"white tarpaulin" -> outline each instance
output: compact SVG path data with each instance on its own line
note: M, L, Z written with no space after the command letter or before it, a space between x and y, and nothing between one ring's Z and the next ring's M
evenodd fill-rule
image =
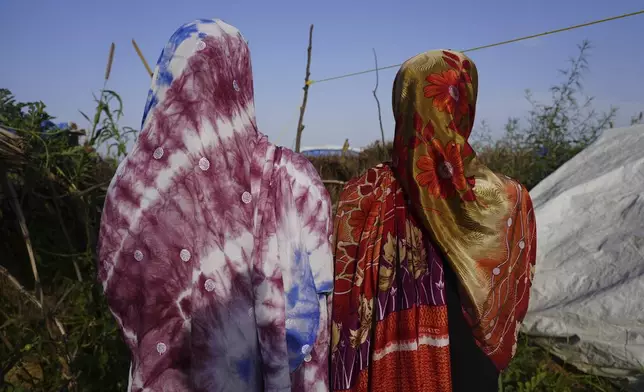
M566 362L590 373L608 376L643 378L644 366L644 125L606 130L598 140L536 186L531 192L535 208L537 227L537 265L528 314L523 325L523 332L544 338L538 340Z

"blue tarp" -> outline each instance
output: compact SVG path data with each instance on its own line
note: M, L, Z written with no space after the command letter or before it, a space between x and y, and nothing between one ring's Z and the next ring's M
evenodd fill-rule
M322 148L318 149L310 149L300 152L304 155L309 157L330 156L341 156L344 150L340 149L335 149ZM356 156L360 153L352 150L347 150L344 156Z

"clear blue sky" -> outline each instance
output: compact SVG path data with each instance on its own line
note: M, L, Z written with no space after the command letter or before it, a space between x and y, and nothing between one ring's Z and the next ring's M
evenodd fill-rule
M278 143L289 146L293 143L302 90L309 23L315 23L312 76L316 79L373 67L372 47L378 51L380 65L397 64L420 52L440 48L462 49L637 10L644 8L642 0L591 1L585 0L482 1L476 0L443 1L373 0L368 2L340 1L220 1L116 0L108 1L70 0L0 0L0 36L2 40L2 59L0 63L0 87L10 88L20 100L43 100L60 121L72 120L84 124L78 110L92 112L92 93L101 89L109 45L115 41L116 51L109 88L121 93L125 103L124 124L138 127L150 81L130 42L134 37L153 66L164 44L178 26L196 18L219 18L239 28L250 43L253 62L258 122L262 131ZM509 116L523 116L529 107L523 98L526 87L532 89L538 97L547 97L547 88L558 80L558 69L564 67L568 58L576 54L576 45L588 38L593 45L589 72L585 78L587 94L595 96L597 106L603 109L612 104L620 108L619 125L626 124L631 115L644 109L644 52L641 48L644 36L644 15L470 54L479 68L480 86L478 121L485 120L497 131ZM373 92L375 73L311 86L303 145L342 144L347 136L353 146L362 146L380 137ZM387 137L392 138L391 87L396 70L381 71L379 93Z

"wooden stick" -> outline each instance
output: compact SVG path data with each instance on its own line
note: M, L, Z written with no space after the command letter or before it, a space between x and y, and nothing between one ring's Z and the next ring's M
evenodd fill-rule
M51 183L52 187L51 188L53 196L52 200L60 225L62 232L66 239L68 243L69 249L73 252L74 248L72 242L71 237L65 225L65 221L63 217L59 203L59 197L55 189L55 184ZM77 277L77 280L82 283L83 281L82 275L78 263L75 258L72 261Z
M305 79L305 84L303 88L304 92L302 104L300 108L300 114L297 127L296 143L295 148L295 152L300 152L301 142L301 138L304 128L303 120L307 102L308 98L308 94L310 83L309 84L310 76L310 70L312 47L312 40L314 25L311 23L309 33L309 40L307 52L307 61Z
M22 233L34 277L36 294L39 299L41 304L43 303L43 294L40 280L35 258L35 256L25 218L16 192L7 174L8 173L2 173L3 179L3 186L7 191L9 195L10 203L18 221L19 226Z
M53 196L47 196L37 192L33 191L31 192L40 198L49 200L62 199L67 197L72 196L78 197L91 192L98 189L108 186L111 181L112 180L97 184L82 190L76 190L64 193L59 195Z
M377 96L377 91L379 84L379 72L377 55L375 49L376 48L372 48L375 62L376 76L376 83L373 91L372 92L377 104L379 124L380 125L382 144L381 148L384 152L385 146L385 137L383 125L382 123L381 108L380 102Z
M38 300L35 296L25 289L14 276L12 276L6 268L0 265L0 275L10 283L11 283L18 292L30 302L38 308L43 311L44 311L42 302ZM66 336L66 332L64 327L62 323L55 317L53 317L54 324L55 324L59 332L62 336Z
M148 73L151 78L153 76L153 72L150 67L148 63L142 53L135 40L133 39L132 38L132 43L137 53Z

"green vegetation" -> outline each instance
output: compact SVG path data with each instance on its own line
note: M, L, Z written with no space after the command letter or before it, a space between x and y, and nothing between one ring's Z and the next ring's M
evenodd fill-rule
M617 110L613 108L607 113L597 113L592 106L593 99L582 95L582 76L587 67L587 56L590 46L587 41L579 46L579 55L571 60L569 67L561 72L563 79L561 83L550 88L551 102L544 103L533 100L531 93L527 91L527 98L532 105L523 126L519 118L510 118L505 127L504 135L499 140L492 140L485 124L474 145L480 156L492 169L519 180L530 189L595 140L603 129L612 127Z
M97 231L106 190L116 166L116 158L125 154L126 137L130 130L119 127L117 122L121 109L117 94L108 91L102 92L85 143L79 143L79 137L86 132L74 128L41 132L41 122L51 119L42 103L16 103L8 90L0 90L0 134L0 254L2 258L0 273L0 346L1 391L58 391L65 390L88 391L106 391L125 390L127 383L128 353L119 335L117 326L106 306L100 286L96 284L95 255ZM108 155L102 158L95 151L107 147Z
M106 189L120 159L125 156L128 139L134 131L118 125L122 110L120 99L115 92L104 89L96 100L94 117L86 116L89 125L86 131L72 125L66 129L42 132L40 123L51 118L42 103L17 103L8 90L0 90L0 239L0 378L0 391L122 391L126 389L129 355L96 281L96 238ZM526 121L510 119L502 137L494 140L484 133L475 143L481 158L493 169L515 177L531 188L594 140L601 130L610 126L616 111L600 114L592 111L591 100L580 100L581 78L586 65L587 44L582 44L578 57L572 60L561 84L552 88L552 101L547 103L534 102ZM607 380L577 373L522 337L516 359L501 378L502 391L619 391L618 386ZM313 160L323 179L337 181L328 185L332 197L336 200L342 183L384 159L383 149L375 144L356 158L317 158Z

